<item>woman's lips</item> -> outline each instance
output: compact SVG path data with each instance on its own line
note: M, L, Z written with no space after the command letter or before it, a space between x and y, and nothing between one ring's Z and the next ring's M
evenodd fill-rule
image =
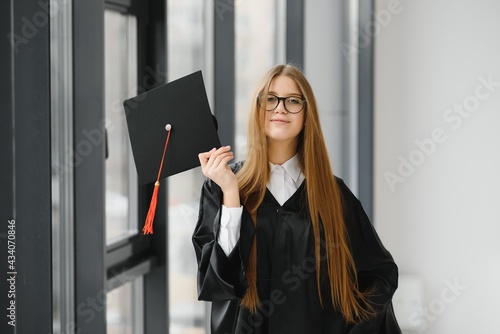
M282 119L271 119L271 122L278 123L283 123L281 124L288 123L289 123L289 121Z

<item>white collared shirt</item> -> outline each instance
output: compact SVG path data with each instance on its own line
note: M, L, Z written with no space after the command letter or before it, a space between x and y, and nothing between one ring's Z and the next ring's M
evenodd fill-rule
M280 205L283 205L297 190L305 178L300 168L300 167L297 155L296 155L281 165L269 163L271 170L271 175L267 185L267 187Z
M297 155L296 155L281 165L277 165L270 163L271 174L267 186L270 192L280 205L283 205L297 190L305 179L300 167ZM226 255L229 255L239 240L240 232L241 219L243 207L235 208L228 208L222 204L221 219L221 227L219 235L218 242Z

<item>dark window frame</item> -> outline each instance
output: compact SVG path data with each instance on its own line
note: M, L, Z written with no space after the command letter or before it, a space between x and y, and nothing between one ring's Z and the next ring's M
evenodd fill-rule
M364 39L369 38L369 44L365 47L359 49L358 58L358 160L358 196L369 218L373 220L374 186L374 182L373 178L374 170L374 109L373 95L374 75L374 35L366 36L364 32L373 20L374 6L373 0L369 1L363 1L359 0L359 17L358 34L364 33Z
M304 27L305 23L304 6L304 0L286 0L286 61L298 67L302 70L304 69L304 50L305 36Z
M2 196L0 211L2 221L0 231L0 248L5 259L2 267L0 287L2 292L1 305L4 313L14 300L16 327L8 325L9 318L4 314L0 327L2 333L11 333L15 331L23 333L52 333L52 225L51 181L50 82L50 38L49 15L43 11L36 1L20 1L5 1L0 6L0 31L3 37L0 43L0 69L3 74L0 80L0 96L4 104L1 115L0 130L2 159L0 181ZM11 286L6 280L13 277L15 282L15 297L8 297ZM14 250L15 261L11 269L7 260L8 250ZM15 230L8 229L10 219L15 221ZM9 238L9 231L15 231L15 239ZM14 47L11 43L9 36L14 38ZM16 249L11 248L14 240Z
M106 333L106 313L105 306L102 302L94 312L85 312L87 304L95 298L98 302L105 298L107 292L139 277L144 277L144 333L165 332L169 321L164 313L167 309L168 298L166 284L166 208L158 208L155 221L155 234L151 236L143 236L139 233L109 245L106 244L105 231L105 181L105 144L94 147L94 149L75 170L75 281L76 324L81 333ZM166 55L165 43L161 43L165 36L165 0L140 1L136 0L91 0L74 4L74 58L75 144L84 139L81 134L84 129L96 128L104 118L104 13L106 8L123 13L136 15L138 19L138 86L142 92L163 83L165 78L157 75L151 78L151 69L165 73ZM141 231L152 191L152 185L139 187L137 227ZM166 191L160 190L159 201L166 202Z

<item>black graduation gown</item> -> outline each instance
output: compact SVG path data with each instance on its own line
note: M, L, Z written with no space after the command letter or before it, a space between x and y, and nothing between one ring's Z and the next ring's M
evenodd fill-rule
M281 207L268 190L258 212L256 230L247 211L243 210L240 239L230 255L226 256L217 241L220 225L221 201L221 189L209 179L203 184L197 225L193 235L193 241L198 263L198 286L199 300L212 301L211 333L216 334L250 333L261 334L345 333L354 334L382 333L386 334L401 333L392 309L392 296L397 287L398 269L390 254L384 247L358 200L341 179L337 178L343 202L344 213L351 249L357 271L360 290L375 288L373 300L377 305L378 315L369 321L357 324L346 324L341 315L331 304L328 276L322 271L321 287L324 307L320 304L317 289L313 230L307 210L305 181L288 201ZM257 242L257 287L262 306L256 314L251 314L239 304L248 286L244 274L253 237L256 232ZM237 170L242 166L239 162L233 169Z

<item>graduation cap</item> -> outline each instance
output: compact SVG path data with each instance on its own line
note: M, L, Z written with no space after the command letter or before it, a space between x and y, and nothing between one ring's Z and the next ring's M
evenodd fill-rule
M143 231L144 234L153 233L152 226L155 213L160 179L191 169L200 165L198 157L199 153L208 151L215 147L220 147L220 143L217 133L216 122L210 110L201 71L197 71L191 74L124 101L124 106L132 150L140 184L143 185L155 182L153 195Z

